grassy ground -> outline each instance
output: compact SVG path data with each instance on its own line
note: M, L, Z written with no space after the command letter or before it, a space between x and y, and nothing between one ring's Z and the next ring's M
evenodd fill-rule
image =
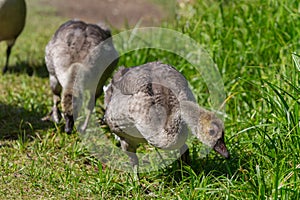
M224 82L226 94L226 140L232 156L231 160L225 161L212 151L207 157L200 159L193 153L198 151L199 143L190 143L193 159L191 167L179 168L176 163L167 168L154 172L141 174L141 184L145 187L138 187L131 174L106 167L88 151L80 141L78 134L67 135L61 131L62 125L41 122L40 118L49 112L51 105L51 97L44 61L44 47L59 24L66 20L56 17L52 9L39 6L36 0L28 1L29 8L26 28L14 47L11 59L12 68L8 74L0 77L0 199L135 199L300 199L300 149L299 106L300 102L299 73L292 58L292 51L300 55L300 4L297 0L267 1L254 0L250 1L199 0L192 4L181 7L178 11L176 23L169 22L163 26L180 31L192 37L206 48L219 68ZM121 56L120 65L137 65L149 61L159 59L177 66L185 75L190 82L195 94L202 105L208 106L206 87L188 64L177 56L163 51L153 50L140 50ZM5 45L0 44L0 52L4 55ZM1 55L0 66L4 65L5 57Z

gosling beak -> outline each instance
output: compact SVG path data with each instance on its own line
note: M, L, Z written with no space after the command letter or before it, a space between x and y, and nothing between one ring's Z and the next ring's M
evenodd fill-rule
M74 126L74 120L72 115L67 115L69 114L65 115L65 120L66 122L65 127L65 131L67 134L71 134Z
M217 142L214 147L214 150L220 154L227 159L231 158L230 157L230 155L228 151L224 142L224 138L222 138L224 137L220 138Z

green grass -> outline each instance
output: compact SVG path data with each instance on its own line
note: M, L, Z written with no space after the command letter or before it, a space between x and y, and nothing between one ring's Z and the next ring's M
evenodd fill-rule
M300 4L297 0L267 1L253 0L249 1L199 0L178 10L175 22L166 22L163 26L185 33L205 47L217 65L223 78L226 95L226 141L231 153L231 159L227 161L212 152L206 157L201 159L196 155L201 146L193 141L190 145L192 158L192 166L180 168L175 163L168 167L159 171L141 174L141 187L134 181L131 174L110 168L104 165L82 144L78 134L66 135L62 130L62 124L42 123L40 118L49 112L52 103L48 80L44 62L44 48L54 31L65 20L56 16L53 9L39 6L38 0L27 1L29 6L26 28L16 43L11 56L11 67L9 73L0 77L0 199L175 199L300 199L300 131L299 124L300 84L298 67L291 54L300 55ZM202 79L186 61L175 55L164 51L147 49L128 53L120 58L120 65L132 66L158 59L176 66L188 79L199 103L209 108L209 95ZM0 43L0 67L5 64L5 45ZM102 101L97 106L98 110Z

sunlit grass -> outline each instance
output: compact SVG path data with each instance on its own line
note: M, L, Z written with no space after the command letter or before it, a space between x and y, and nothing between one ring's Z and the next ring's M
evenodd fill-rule
M157 198L172 199L300 199L300 193L300 117L299 61L300 49L300 25L299 2L295 0L269 1L254 0L246 1L199 0L182 7L177 13L176 22L168 22L165 26L185 33L201 44L209 53L218 67L223 79L226 92L226 134L225 139L231 153L231 159L227 161L212 152L206 157L201 159L197 156L200 146L192 141L190 145L192 160L191 166L179 166L175 163L164 169L154 172L141 174L141 187L134 181L131 174L112 169L100 162L83 145L78 134L68 135L64 133L62 124L45 123L40 120L51 108L52 100L44 60L44 48L54 31L65 19L55 16L54 9L41 7L38 0L28 1L29 12L26 27L16 44L11 55L11 68L5 76L0 76L0 199L43 199L47 198L64 199L149 199ZM173 54L160 50L146 49L128 53L120 58L120 65L133 66L156 60L160 60L173 65L186 76L199 103L208 108L209 94L202 78L187 61ZM5 64L5 44L0 44L0 67ZM97 110L103 103L99 100Z

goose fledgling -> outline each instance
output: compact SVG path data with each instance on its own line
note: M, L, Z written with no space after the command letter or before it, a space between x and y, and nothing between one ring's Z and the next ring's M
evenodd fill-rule
M117 134L120 138L122 148L128 155L133 166L138 166L138 159L135 153L139 143L148 143L158 148L170 150L179 149L183 152L187 147L185 143L188 135L188 126L192 133L202 142L212 148L226 158L230 158L224 142L224 127L223 123L215 114L200 107L195 103L195 99L184 76L174 69L172 66L158 62L152 62L143 65L131 68L122 68L117 71L105 92L105 101L106 107L105 120L113 133ZM182 158L188 158L184 154Z
M3 75L8 69L9 59L12 47L13 47L17 38L24 28L26 16L26 4L24 0L0 0L0 42L2 41L6 41L7 43L6 58L6 62L2 72L3 72Z
M47 68L49 72L50 84L53 94L53 100L54 104L50 115L43 119L51 119L58 123L61 117L58 107L61 95L61 101L63 115L66 121L65 130L68 134L72 132L74 124L74 98L80 98L80 87L88 89L91 94L88 105L89 113L81 129L85 130L88 120L93 108L96 98L100 96L104 83L116 67L118 60L118 54L113 45L111 37L111 32L107 29L94 24L88 24L82 21L76 20L70 20L60 26L46 47L46 53L45 57Z

